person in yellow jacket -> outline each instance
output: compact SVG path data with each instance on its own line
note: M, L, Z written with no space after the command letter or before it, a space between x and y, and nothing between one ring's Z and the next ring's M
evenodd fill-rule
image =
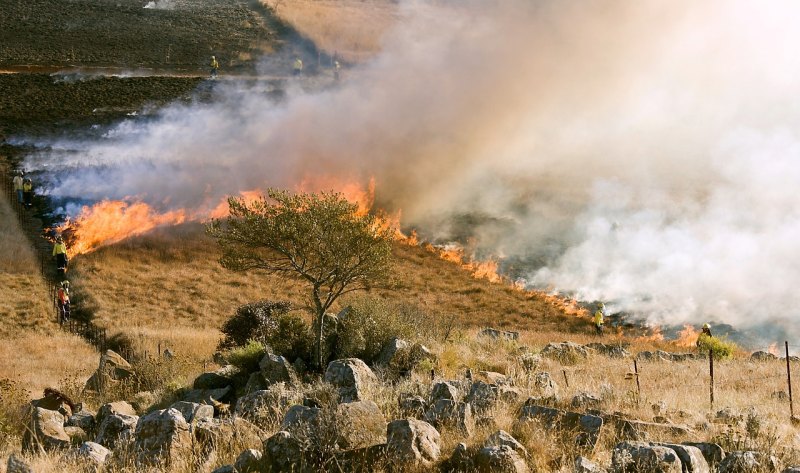
M603 331L604 319L604 309L605 311L604 303L600 302L596 311L594 315L594 319L593 320L597 334L601 335Z
M58 271L62 272L66 272L68 261L67 251L66 246L61 236L60 235L56 237L56 241L53 248L52 254L56 259L56 266Z
M304 68L302 60L298 57L296 57L293 66L293 74L295 75L299 75L303 72L303 68Z
M33 195L32 184L32 180L29 178L25 178L22 185L24 205L29 208L32 207L32 199Z
M212 54L210 63L211 73L211 77L216 77L219 68L219 64L216 58Z
M19 203L22 204L23 202L23 172L18 172L12 180L13 184L13 188L16 194Z

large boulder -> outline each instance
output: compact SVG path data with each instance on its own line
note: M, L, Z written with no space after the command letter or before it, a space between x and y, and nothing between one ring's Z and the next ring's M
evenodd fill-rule
M92 391L102 391L108 387L128 378L133 375L132 366L121 355L111 350L107 350L101 355L98 368L89 379L86 383L86 389Z
M561 343L550 343L544 347L540 353L541 356L558 361L563 364L574 364L580 361L587 359L589 354L589 350L585 346L577 344L573 342L563 342Z
M487 338L494 340L513 340L515 341L519 339L519 332L507 331L500 330L492 328L486 328L478 333L478 337L482 337Z
M112 414L103 418L102 422L98 426L95 442L108 448L113 449L120 440L126 440L132 438L139 420L139 416L120 414Z
M459 390L452 382L446 381L442 381L434 384L431 390L430 401L432 403L442 399L454 401L459 401L461 396Z
M482 447L495 447L504 445L510 447L520 455L527 458L528 456L528 450L511 435L503 430L498 430L489 436L484 443Z
M64 430L70 438L70 443L74 446L78 446L85 442L89 440L89 436L84 430L79 427L71 426L64 426Z
M559 390L558 386L551 376L548 372L536 372L533 376L531 388L531 392L533 396L543 401L551 401L557 399Z
M724 450L719 444L704 442L685 442L684 445L695 447L699 449L708 464L713 467L722 462L726 455Z
M594 447L598 439L604 422L601 417L592 415L565 411L535 404L536 400L532 398L527 401L520 411L518 426L524 426L527 422L534 421L541 423L545 428L553 430L564 430L576 433L575 441L578 445L590 447Z
M477 381L472 383L470 390L464 401L471 403L477 413L485 412L490 409L496 404L498 396L498 389L496 385L488 384L482 381Z
M683 470L695 473L710 473L711 469L703 454L699 448L687 445L667 443L655 443L652 445L660 445L672 449L678 456L683 466Z
M164 461L168 464L173 465L185 460L185 456L192 447L192 437L189 431L189 426L180 411L171 408L151 412L140 419L135 430L135 446L139 453L138 459L140 463L152 463L158 461Z
M440 434L434 427L426 422L414 419L394 420L388 424L386 433L387 441L387 454L390 461L401 468L409 468L428 467L437 461L440 455Z
M432 403L424 415L424 420L433 425L438 429L452 429L457 431L467 437L471 436L475 426L475 421L470 403L456 402L449 399L441 399Z
M735 451L727 454L726 456L718 466L717 471L720 473L759 473L764 472L777 473L780 469L780 461L775 457L758 452L750 451Z
M381 351L375 360L375 365L391 369L402 369L406 363L405 357L406 357L410 348L410 343L405 340L396 337L392 337L382 348Z
M287 408L299 401L301 397L300 393L286 388L286 384L282 382L274 384L265 390L256 391L239 398L234 411L236 415L246 419L261 427L277 423L282 419Z
M262 459L264 471L271 472L300 472L315 471L304 464L304 445L290 433L285 431L279 431L263 442L263 457Z
M117 401L115 402L107 403L101 406L97 413L95 420L98 426L103 422L105 418L111 415L118 415L120 414L130 416L136 416L137 412L132 405L125 401Z
M682 473L682 463L675 451L667 447L651 445L647 443L639 442L623 442L616 445L612 454L612 462L613 470L618 473L633 472L664 473Z
M780 359L775 355L765 351L756 351L751 354L750 359L752 361L757 362L770 361L774 361Z
M224 419L212 418L199 419L193 426L193 433L196 444L204 451L212 451L222 446L234 444L252 448L261 446L262 442L263 431L248 421L238 417Z
M284 383L288 386L295 386L300 383L298 377L293 367L286 358L280 355L276 355L268 352L262 359L259 364L261 374L263 379L268 387L277 383Z
M33 470L27 462L23 458L13 453L9 455L6 466L6 473L33 473Z
M631 356L631 353L626 348L626 347L620 344L605 344L596 342L587 344L586 348L593 350L597 353L612 358L627 358Z
M31 401L31 406L38 407L48 410L60 412L65 418L69 418L76 409L76 407L72 400L62 393L52 388L46 388L44 391L44 396L39 399Z
M286 413L280 426L280 430L286 431L299 438L311 438L313 433L317 428L317 420L321 410L320 408L304 406L305 405L294 405L289 408Z
M96 425L95 414L88 410L84 409L80 409L79 411L72 414L66 421L65 426L70 426L79 427L88 433L94 433Z
M192 385L193 389L205 390L210 389L218 389L233 385L233 379L228 374L228 370L222 371L218 370L218 371L202 373L195 379Z
M234 471L237 473L257 473L261 471L261 462L263 454L260 450L252 449L246 449L237 458L234 464Z
M70 438L64 429L64 416L60 412L45 409L38 407L34 407L26 430L23 436L23 450L31 452L36 452L41 449L48 450L52 450L70 447Z
M331 384L337 388L341 402L350 402L363 400L365 395L365 390L372 386L377 385L378 379L372 371L362 360L355 358L333 360L328 366L324 377L324 381Z
M111 451L105 447L95 442L85 442L76 449L71 457L81 460L85 463L87 463L93 467L93 469L98 469L104 465L108 457L111 453Z
M170 406L170 409L174 409L180 412L186 422L191 424L200 420L214 417L214 409L212 405L194 403L185 401L178 401Z
M341 450L350 450L364 448L386 443L386 419L376 404L371 401L358 401L337 405L335 413L335 429L337 436L336 442Z
M512 448L506 445L492 446L481 448L476 454L473 460L476 467L477 471L488 473L527 473L529 469L524 459Z
M401 417L421 419L427 409L428 405L427 401L422 397L418 395L408 394L401 394L398 399L399 408Z

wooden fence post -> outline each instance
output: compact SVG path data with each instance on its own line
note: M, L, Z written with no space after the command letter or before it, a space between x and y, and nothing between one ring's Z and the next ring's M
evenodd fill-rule
M638 364L636 359L634 359L634 375L636 380L637 390L637 405L639 404L641 397L641 390L640 381L639 377Z
M565 369L562 369L562 371L565 382L566 387L569 387L569 381L567 375L567 373Z
M787 379L789 400L790 412L790 419L794 417L793 408L793 397L791 380L790 361L788 342L789 341L785 341L786 366L787 372Z
M714 373L713 354L713 350L709 349L709 357L710 379L710 403L711 409L713 412L714 404Z

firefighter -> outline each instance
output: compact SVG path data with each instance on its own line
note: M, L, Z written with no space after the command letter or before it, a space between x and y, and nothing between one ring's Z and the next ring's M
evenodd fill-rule
M213 78L217 76L217 73L219 68L219 64L216 58L212 54L210 63L211 73L211 77Z
M13 179L13 187L19 203L21 204L24 202L23 197L23 171L19 171Z
M56 238L56 241L53 247L52 255L56 258L56 266L57 270L61 273L66 273L68 261L66 246L63 241L62 237L59 234Z
M702 330L696 342L696 346L699 348L701 345L701 340L706 337L711 338L713 338L713 336L710 329L710 325L707 323L705 323L702 328Z
M334 60L334 78L337 82L338 81L340 77L340 73L341 65L337 59L335 62Z
M69 281L65 280L66 281L62 281L57 291L57 299L59 311L59 323L64 323L69 319L70 315Z
M596 311L594 314L594 318L593 320L597 335L601 335L603 333L604 317L604 303L600 302Z
M304 66L302 60L298 57L296 57L294 62L293 65L293 73L294 75L298 75L302 74Z
M30 208L32 207L32 199L33 193L32 180L29 178L25 178L22 185L23 197L25 207Z

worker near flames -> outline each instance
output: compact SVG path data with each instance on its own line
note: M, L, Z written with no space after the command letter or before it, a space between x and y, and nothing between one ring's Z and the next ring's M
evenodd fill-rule
M701 334L698 337L696 344L699 347L701 343L701 339L704 337L712 338L713 336L710 329L710 325L707 323L705 323L702 328Z
M66 281L62 281L57 291L57 299L59 310L59 323L63 323L69 319L70 315L69 280L64 280Z
M602 334L603 330L604 320L604 303L600 302L596 311L594 315L594 319L593 319L596 331L598 335Z
M335 59L334 64L334 78L337 82L338 81L340 77L340 73L341 65L339 61Z
M212 54L210 63L211 73L211 77L216 77L219 68L219 64L216 58Z
M53 247L52 255L56 258L56 266L59 271L65 272L68 263L68 259L66 247L65 242L64 244L63 239L60 235L56 237L56 241Z
M23 185L22 189L23 191L23 195L24 205L29 208L32 207L33 188L32 184L32 180L29 178L25 178L23 181Z
M293 65L293 74L295 75L299 75L303 72L303 68L304 68L302 60L298 57L296 57L294 62Z
M23 171L19 171L15 176L12 181L14 190L16 194L19 203L22 204L23 202Z

